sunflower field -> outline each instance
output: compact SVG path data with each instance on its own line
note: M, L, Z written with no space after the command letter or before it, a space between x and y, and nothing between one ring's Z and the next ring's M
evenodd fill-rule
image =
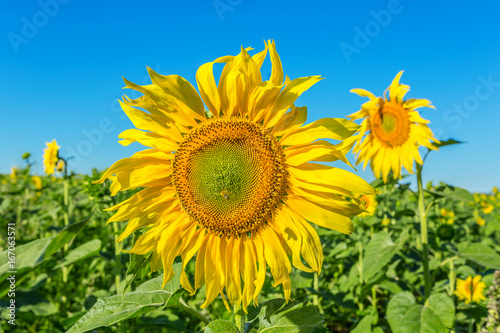
M360 88L352 89L364 101L359 110L343 118L324 118L310 123L307 119L307 107L295 105L296 98L322 79L319 75L292 79L285 75L274 42L268 41L260 53L242 48L238 55L221 57L201 66L196 73L196 87L178 75L161 75L148 68L152 84L141 85L125 80L126 87L143 94L135 100L126 96L119 103L136 128L120 133L121 145L141 144L147 148L111 165L107 170L92 170L92 174L77 174L71 171L71 156L60 156L57 140L47 143L43 153L44 176L33 175L33 162L42 160L42 151L23 154L25 166L0 177L0 277L1 331L30 332L364 332L500 332L500 191L494 186L490 193L474 193L446 183L422 183L425 160L450 145L460 145L458 140L437 141L427 120L420 116L418 108L434 108L429 99L404 99L410 87L400 82L403 72L399 72L381 97ZM372 170L376 180L369 184L357 174L348 158ZM268 80L263 80L260 67L269 53L273 69ZM213 72L214 63L224 65L217 84Z

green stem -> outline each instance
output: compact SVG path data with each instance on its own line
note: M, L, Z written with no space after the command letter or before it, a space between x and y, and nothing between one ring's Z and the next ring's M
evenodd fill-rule
M456 273L454 267L454 261L452 260L450 260L450 271L449 275L450 285L450 296L452 296L454 295L455 287Z
M315 293L313 296L313 304L317 307L319 304L319 294L318 296L319 288L319 281L317 272L314 272L313 275L313 286Z
M234 322L235 324L238 328L241 333L244 333L245 331L245 324L246 320L245 317L245 313L243 310L243 309L240 304L236 303L234 305Z
M423 254L422 257L424 273L424 286L425 290L424 297L424 303L430 295L431 288L431 284L429 268L428 232L427 227L426 213L424 201L424 193L422 183L422 166L417 163L417 172L418 194L418 204L420 221L421 231L421 236L422 250Z
M359 278L359 284L362 285L363 285L363 278L364 280L363 273L363 245L361 241L358 242L359 248L359 260L358 264Z
M377 305L377 287L375 284L372 288L372 304L374 311L373 313L377 313L378 312Z
M313 303L318 309L320 313L320 314L324 314L324 311L322 307L320 302L319 289L319 277L317 272L314 272L313 279L313 287L316 293L313 296Z
M69 182L67 178L64 178L63 184L64 186L64 192L63 190L64 196L63 202L64 206L64 226L70 225L69 224Z
M119 294L119 288L121 281L121 257L122 243L117 241L119 230L118 222L113 222L113 231L115 247L115 254L116 266L115 277L116 293Z

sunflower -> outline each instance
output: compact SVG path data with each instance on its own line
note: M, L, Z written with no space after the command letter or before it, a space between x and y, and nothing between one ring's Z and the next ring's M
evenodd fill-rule
M422 107L434 108L427 99L413 99L402 100L411 87L398 83L403 72L401 70L384 93L384 97L377 97L373 94L363 89L352 89L351 91L363 97L369 97L369 101L363 104L361 109L348 117L352 120L363 119L358 133L349 140L356 140L353 151L357 156L357 164L363 161L365 169L369 161L372 170L376 178L382 177L385 183L388 179L388 175L392 169L394 179L400 178L403 166L408 172L413 173L413 162L424 164L417 148L421 146L434 150L438 150L431 142L437 142L428 126L429 121L423 119L415 109ZM387 99L387 92L390 93Z
M56 168L57 172L62 172L64 171L65 163L63 159L59 159L56 165Z
M480 302L481 300L485 300L485 296L483 294L486 287L485 283L480 281L482 276L478 275L473 278L470 276L465 280L457 279L455 295L461 300L465 300L465 303L468 304L472 302Z
M375 212L377 205L376 196L374 195L363 195L358 199L360 200L365 211L358 216L362 217L369 216L373 216Z
M14 183L15 181L16 183L18 176L18 174L17 176L19 170L17 168L13 167L11 167L11 172L10 177Z
M181 285L193 295L199 287L206 286L206 300L201 307L206 307L220 294L229 310L226 295L231 304L241 305L245 311L251 301L257 306L268 265L274 280L273 286L282 285L286 300L290 299L291 287L290 274L292 265L306 272L320 272L323 259L322 249L317 233L309 222L347 234L353 231L351 218L362 211L356 196L374 193L374 189L358 176L338 168L312 162L331 162L339 160L349 164L342 152L342 142L336 145L322 139L344 140L353 134L359 126L345 119L324 118L306 125L306 107L296 107L293 103L302 93L320 80L319 75L294 79L284 78L281 62L273 42L269 41L264 50L252 56L244 49L236 56L224 56L201 66L195 74L199 92L185 79L176 75L163 76L147 68L153 84L141 86L125 80L126 86L144 94L140 98L120 101L122 108L137 128L127 130L119 135L124 146L136 141L151 148L141 151L112 165L96 183L111 179L111 193L138 187L144 188L129 199L108 209L117 211L108 222L128 220L127 227L118 240L122 240L141 227L149 228L136 242L130 252L136 254L152 253L151 271L164 269L163 284L174 276L172 265L175 258L181 256L182 262ZM270 80L262 81L260 68L269 50L272 67ZM196 253L194 283L184 270ZM213 73L213 65L224 64L217 86Z
M37 190L41 190L42 188L42 182L41 177L37 176L32 176L31 179L32 184L34 185Z
M49 142L46 143L47 147L48 148L44 148L43 162L44 166L44 172L48 175L54 174L54 170L59 159L58 156L58 151L60 147L59 145L58 147L56 140L54 139L53 141L49 143Z

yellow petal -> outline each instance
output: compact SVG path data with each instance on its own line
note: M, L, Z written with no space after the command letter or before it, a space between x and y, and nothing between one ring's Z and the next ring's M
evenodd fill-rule
M326 228L331 229L347 234L351 234L353 231L352 221L346 216L336 213L329 209L313 203L302 198L292 195L291 195L286 198L286 205L293 211L307 220L311 222Z
M148 132L144 132L137 129L128 129L119 134L118 138L123 139L118 142L124 146L127 146L134 142L137 142L145 146L155 148L164 152L168 153L177 150L179 146L176 142L172 141L165 137L154 133Z
M323 118L305 126L288 131L285 133L280 141L282 145L298 145L312 142L318 139L322 138L326 139L343 140L351 136L361 127L355 123L343 118Z
M276 51L275 45L274 41L268 41L268 44L272 66L270 81L272 83L276 86L282 85L284 76L282 66L279 55Z
M273 127L281 118L288 110L295 101L303 92L307 90L316 83L323 79L318 76L311 76L309 77L297 78L290 82L283 90L280 94L271 112L270 111L264 120L264 127L266 128Z

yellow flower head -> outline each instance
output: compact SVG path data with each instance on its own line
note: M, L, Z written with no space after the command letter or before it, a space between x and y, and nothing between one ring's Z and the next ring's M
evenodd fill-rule
M33 176L32 178L31 176L31 181L33 185L34 185L37 190L41 190L42 188L42 181L40 177L38 176Z
M391 220L388 218L384 218L381 223L383 226L388 226L390 224Z
M294 107L294 102L302 93L322 79L318 75L291 80L284 76L280 59L273 42L268 42L264 50L252 56L244 49L236 56L224 56L201 66L195 74L199 92L187 81L178 75L163 76L147 68L153 84L141 86L125 80L127 87L142 92L143 96L136 99L125 98L120 105L138 129L127 130L119 135L122 145L138 142L152 148L139 152L112 165L96 183L112 180L111 191L113 196L119 191L139 187L144 188L129 199L109 209L118 211L108 222L130 220L119 238L120 242L140 227L151 227L137 241L130 252L137 254L152 253L151 271L164 269L164 284L174 276L172 265L178 255L182 260L181 285L192 294L205 284L206 294L205 308L220 294L227 307L226 294L231 304L241 304L245 311L251 301L255 304L264 282L268 265L274 280L273 286L282 285L286 299L290 299L291 287L290 273L292 265L306 272L320 272L323 259L322 249L317 233L309 222L348 234L354 229L350 218L362 211L355 202L358 195L373 194L374 190L362 178L341 169L313 162L347 161L341 150L342 146L321 139L345 140L360 127L344 119L325 118L306 125L306 107ZM272 67L270 79L263 82L260 69L269 50ZM194 281L189 278L184 269L196 253ZM225 64L217 86L213 72L213 63Z
M17 179L17 177L18 169L14 167L12 167L11 170L10 178L15 182Z
M476 223L480 226L484 226L486 222L485 221L482 217L478 217L476 221Z
M486 289L486 285L484 282L480 282L481 278L481 275L476 275L473 279L471 275L465 280L457 279L455 295L457 296L459 300L465 300L465 303L468 304L472 302L480 302L481 300L485 300L485 296L483 294L485 287Z
M64 169L65 165L64 160L60 159L59 159L56 165L56 168L57 172L62 172Z
M43 162L44 166L44 172L48 175L54 174L54 170L58 161L58 151L60 147L59 145L58 147L56 140L54 139L53 141L49 143L49 142L46 143L47 147L48 148L44 148Z
M434 108L427 99L414 99L402 100L411 87L398 83L403 72L401 70L384 93L384 97L377 97L373 94L363 89L352 89L351 91L363 97L369 97L369 101L363 104L361 109L348 117L352 120L363 119L361 126L356 136L357 141L352 152L357 154L357 164L363 162L365 168L369 161L375 177L380 178L387 182L389 173L392 169L394 178L400 178L403 166L408 172L413 173L413 161L423 164L418 148L423 146L434 150L438 150L431 142L437 142L428 126L429 121L423 119L415 109L422 107Z
M364 195L359 198L362 204L362 207L367 211L362 213L358 216L364 217L362 216L372 216L375 212L377 205L376 196L374 195Z
M440 219L442 223L453 224L455 219L455 213L452 211L442 208L440 211L442 216Z
M484 214L489 214L493 211L494 207L491 203L483 202L481 202L481 210L482 210Z

